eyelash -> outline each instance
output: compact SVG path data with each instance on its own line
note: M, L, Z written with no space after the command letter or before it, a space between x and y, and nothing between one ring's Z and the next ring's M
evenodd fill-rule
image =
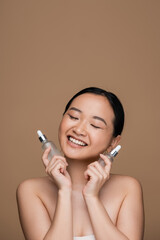
M68 114L70 118L71 119L78 120L78 118L73 116L69 114ZM101 128L93 124L89 124L96 129L101 129Z
M71 119L78 120L78 118L73 116L69 114L68 114Z
M91 126L97 129L99 129L101 128L92 124L91 125Z

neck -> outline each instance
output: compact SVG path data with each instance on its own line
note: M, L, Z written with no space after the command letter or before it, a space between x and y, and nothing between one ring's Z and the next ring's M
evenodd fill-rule
M70 159L66 159L68 163L68 165L67 170L71 178L72 182L72 186L73 190L81 190L84 186L86 182L86 180L84 176L84 172L87 170L87 166L94 160L90 161L92 160L78 160Z

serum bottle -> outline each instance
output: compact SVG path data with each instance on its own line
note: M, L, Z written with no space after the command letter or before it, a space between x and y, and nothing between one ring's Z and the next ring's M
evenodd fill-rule
M39 129L37 132L37 133L39 137L39 139L42 144L42 149L45 150L49 147L51 147L51 149L48 155L48 159L51 160L54 155L61 155L62 157L62 153L60 153L60 152L52 141L49 141L45 135L43 134L42 133Z
M114 158L118 153L121 148L121 145L119 145L115 147L110 153L104 154L105 155L109 158L112 163L114 159ZM104 167L105 165L105 163L101 158L98 160L100 164Z

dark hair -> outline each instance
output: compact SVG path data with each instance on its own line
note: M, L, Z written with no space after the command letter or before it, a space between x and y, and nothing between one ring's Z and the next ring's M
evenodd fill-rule
M74 99L80 95L87 93L90 93L98 95L105 96L108 100L114 112L115 118L113 123L114 127L114 129L113 136L116 137L117 135L121 135L123 128L124 124L124 120L125 116L123 107L120 101L115 94L112 93L100 88L94 87L89 87L84 89L83 89L74 95L67 104L65 108L65 110L63 114L65 114L71 104Z

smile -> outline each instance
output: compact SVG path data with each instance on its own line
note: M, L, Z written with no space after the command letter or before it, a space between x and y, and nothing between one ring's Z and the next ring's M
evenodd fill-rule
M87 144L82 141L76 139L70 136L68 136L68 140L73 143L77 145L83 146L87 146Z

